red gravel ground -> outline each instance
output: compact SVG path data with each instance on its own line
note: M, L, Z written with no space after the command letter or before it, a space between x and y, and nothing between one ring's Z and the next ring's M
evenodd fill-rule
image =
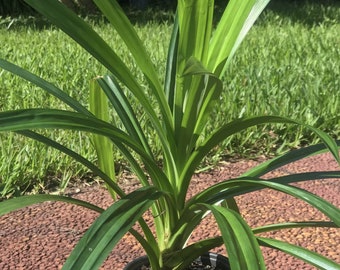
M59 202L46 202L11 213L0 218L0 269L4 270L35 269L60 269L76 243L97 216L96 212ZM305 204L287 195L268 190L264 190L251 193L245 196L237 197L241 211L251 226L257 226L274 222L313 220L321 220L326 218L321 213ZM275 232L270 236L300 245L325 255L340 264L340 229L320 228L310 229L293 229ZM192 182L191 192L194 193L213 183L236 176L257 163L256 161L239 161L235 162L224 162L217 168L209 172L196 175ZM136 242L130 235L126 235L112 252L101 268L117 270L122 269L126 263L144 253ZM314 170L339 170L339 167L329 154L325 154L304 160L279 169L274 173L279 175ZM297 185L308 190L328 200L340 208L340 189L339 180L332 179L301 183ZM68 189L67 194L105 207L109 206L112 201L106 190L98 185L82 185ZM315 269L299 260L279 252L263 248L267 269ZM211 218L203 222L201 227L193 234L193 240L218 233ZM138 184L132 177L126 176L120 182L129 189L135 188ZM224 254L224 248L215 250Z

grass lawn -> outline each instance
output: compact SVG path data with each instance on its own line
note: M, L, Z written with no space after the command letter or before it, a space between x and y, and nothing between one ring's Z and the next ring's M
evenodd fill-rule
M339 118L340 98L339 92L340 86L340 5L335 2L331 5L316 3L302 4L274 1L262 15L242 45L225 76L225 92L215 110L212 123L218 125L231 119L249 115L277 114L291 117L321 128L336 138L340 138L340 122ZM36 19L27 18L0 18L0 57L9 60L54 83L87 105L89 81L95 76L105 74L105 69L96 63L94 59L61 32L46 23L42 25ZM70 179L84 176L88 172L69 158L54 150L15 134L0 134L0 190L4 194L22 193L27 190L39 191L57 183L62 189ZM260 155L275 155L288 149L318 142L307 131L290 126L277 125L260 127L239 135L216 150L207 162L210 164L228 156L254 157ZM35 107L51 107L68 109L54 98L26 82L0 69L0 110ZM138 32L152 57L161 77L164 73L168 42L171 31L171 13L162 11L150 11L140 20L135 20ZM69 145L75 150L91 160L95 160L96 156L90 140L84 134L64 131L57 131L49 134L63 143ZM108 24L98 19L89 19L94 27L116 50L133 69L134 64L126 52L122 43ZM142 126L150 129L150 137L154 136L152 130L143 119L143 111L140 112ZM143 81L143 75L136 69L136 77ZM115 159L119 162L121 156L117 153ZM153 150L157 152L158 146L156 142Z

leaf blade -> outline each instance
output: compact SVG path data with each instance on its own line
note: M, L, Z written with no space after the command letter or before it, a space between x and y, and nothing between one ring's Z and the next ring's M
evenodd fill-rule
M229 209L215 205L203 205L207 208L212 211L221 232L223 240L226 246L230 263L232 269L236 269L240 270L247 269L265 269L265 265L263 256L258 243L251 229L239 214Z
M104 136L94 134L92 137L93 143L97 154L98 164L99 168L107 175L109 176L112 182L116 182L115 174L114 155L112 141L111 143L110 139ZM94 79L90 83L90 87L89 104L90 110L97 118L107 122L109 121L109 114L108 99L104 93ZM107 187L112 197L112 198L116 199L116 195L110 185L106 184Z
M284 252L300 259L310 264L315 266L319 269L330 270L340 270L340 265L333 261L321 255L304 248L274 239L270 239L261 237L257 237L261 245L280 250Z
M71 97L62 90L57 87L53 84L26 70L16 65L5 60L0 58L0 67L26 80L32 83L41 88L50 94L56 97L75 110L82 113L86 114L90 114L90 112L76 100Z
M290 175L270 180L264 180L253 178L254 179L248 178L231 179L215 185L205 190L193 197L192 201L187 204L206 203L213 204L225 199L260 189L264 188L264 187L279 191L290 195L303 201L309 204L323 213L333 221L338 226L340 226L340 209L324 199L312 193L294 186L287 185L287 182L294 182L295 178L292 181ZM340 172L335 172L335 175L340 179ZM277 179L281 179L284 184L280 183ZM286 179L290 180L285 183ZM306 175L305 173L300 175ZM334 175L330 176L334 178Z
M287 153L269 160L258 165L244 173L242 176L255 177L259 177L273 170L293 162L315 155L326 152L328 150L326 144L316 144L318 145L313 145L298 149L290 151ZM336 141L337 148L340 148L340 141Z
M135 191L113 204L98 217L78 243L62 268L66 270L69 269L94 269L98 268L121 238L154 202L156 200L161 196L161 193L153 187L146 187Z
M76 205L82 206L100 213L105 210L101 208L88 202L69 197L57 195L43 194L37 194L35 195L30 195L17 197L0 202L0 216L4 215L11 212L31 205L48 201L57 201L69 203Z

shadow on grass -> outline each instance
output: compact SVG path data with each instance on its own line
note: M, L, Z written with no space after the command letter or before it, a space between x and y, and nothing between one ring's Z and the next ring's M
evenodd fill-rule
M301 23L310 26L321 24L327 21L340 21L340 0L271 0L266 10L270 11L282 18L286 18L290 20L294 23ZM151 22L154 23L172 23L173 21L175 10L175 5L163 5L155 4L143 11L131 9L128 5L123 5L122 7L133 24L145 25ZM19 15L10 17L0 17L0 28L6 28L10 30L16 30L21 29L24 27L29 27L36 30L41 30L53 27L50 22L35 12L31 12L23 15ZM214 21L217 22L222 15L227 3L225 0L215 0L215 10ZM105 20L101 14L92 10L91 14L86 14L83 10L80 16L87 18L90 21L96 23L101 23ZM261 23L261 16L259 20Z
M340 1L336 0L272 0L266 9L273 12L282 18L287 18L293 23L300 23L309 26L319 25L329 21L336 22L340 22Z

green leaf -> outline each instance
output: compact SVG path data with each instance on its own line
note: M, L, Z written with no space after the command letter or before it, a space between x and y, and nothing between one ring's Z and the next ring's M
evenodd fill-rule
M85 49L92 55L120 80L130 88L139 91L140 87L131 72L123 62L121 59L101 37L82 19L64 5L57 0L24 0L27 3L44 16L73 39L81 46Z
M231 268L240 270L251 269L265 269L264 259L258 243L251 229L239 214L233 211L220 206L203 204L203 206L211 210L217 222L228 253L228 257L230 261Z
M235 198L234 198L231 197L226 199L221 202L221 206L223 206L224 207L232 210L239 214L240 214L240 211L236 201Z
M301 122L284 117L278 116L256 116L241 119L237 119L224 125L217 129L196 149L192 153L186 164L180 177L183 179L183 183L188 183L190 177L202 160L213 148L226 139L231 136L242 131L254 126L265 124L276 123L293 124L306 127L317 134L324 143L325 145L335 158L340 165L339 153L337 144L329 135L322 131L318 129ZM183 184L181 189L182 193L181 198L184 200L187 189L187 185ZM297 160L292 156L288 157L293 160ZM304 155L300 156L301 159Z
M179 38L178 15L176 12L174 24L169 46L167 58L165 78L165 84L164 89L167 99L169 107L172 111L173 114L175 111L174 103L176 83L177 75L177 69L176 71L177 64L178 44Z
M227 60L224 67L221 72L221 75L223 75L226 68L233 57L233 56L242 42L249 31L259 16L270 1L271 0L256 0L245 22L244 23L242 28L227 58Z
M21 110L0 112L0 131L18 131L30 129L44 128L65 129L69 129L81 131L86 131L110 137L114 140L125 143L141 154L145 154L142 147L129 137L126 133L108 123L93 117L83 115L79 113L54 109L25 109Z
M126 232L128 232L137 220L142 217L142 215L162 194L153 187L146 187L137 190L116 202L101 214L95 221L78 243L67 260L63 268L64 269L90 269L97 269L109 254L110 252Z
M171 114L160 82L158 78L158 75L152 62L142 42L139 38L135 30L126 16L124 12L116 1L107 1L95 0L96 4L107 18L125 43L135 60L137 65L142 71L150 83L156 97L160 105L161 111L168 126L171 122Z
M283 223L271 224L259 227L252 229L255 234L277 230L287 229L294 228L300 228L309 227L307 228L316 227L323 227L334 228L338 228L338 227L334 222L320 221L308 221L304 222L291 222Z
M227 180L211 186L194 196L186 202L186 207L180 219L176 224L175 230L177 234L174 234L173 241L180 243L190 236L190 232L199 224L205 213L196 213L191 208L198 203L204 203L211 204L222 203L226 200L234 199L234 197L265 188L265 186L261 184L270 181L276 182L285 185L295 182L320 179L329 179L340 178L340 171L332 171L330 172L318 172L306 173L295 175L289 175L264 181L257 178L253 178L253 184L249 184L248 182L242 182L245 180L250 180L250 177L245 177ZM330 214L329 218L333 220L338 218L340 210L326 202L324 213L327 215ZM237 205L233 205L228 204L227 207L237 212ZM330 225L322 222L314 226L333 226L331 221ZM323 208L323 202L321 198L321 201L315 201L315 204ZM328 212L328 208L329 206L332 210ZM292 224L287 224L288 228Z
M240 195L259 190L265 188L263 180L258 178L244 177L234 179L229 179L219 183L211 186L205 190L190 199L188 205L195 202L204 202L213 204L232 197ZM338 171L330 172L321 172L305 173L297 175L291 175L275 178L265 180L266 181L279 184L286 186L290 183L295 183L301 181L321 179L338 178L340 177L340 172ZM249 180L252 183L248 183Z
M107 96L110 102L119 116L120 119L127 131L132 137L143 145L146 151L151 157L153 156L151 150L144 133L132 108L130 103L127 98L124 92L116 81L112 76L106 76L102 78L97 78L98 83Z
M198 77L198 85L194 85L188 94L185 105L182 127L185 127L186 132L194 133L196 136L200 134L204 128L209 115L212 104L219 96L223 88L222 81L212 73L207 70L201 63L194 58L190 58L187 63L186 67L184 71L183 76L193 76ZM195 140L191 145L196 142Z
M145 134L141 127L129 101L120 86L112 76L106 76L103 78L97 78L97 81L107 96L114 108L130 136L138 143L143 147L145 152L150 160L154 160L154 157L145 135ZM143 185L149 185L148 181L143 174L143 173L131 154L128 151L128 150L118 145L118 147L123 154L130 162L132 168L138 176ZM168 185L169 183L163 181L165 175L157 173L157 171L146 164L148 170L154 171L157 176L153 178L157 186ZM165 140L164 150L166 161L170 160L172 163L172 156L169 145L167 145ZM173 166L169 166L170 168L174 168ZM158 179L163 179L159 181ZM118 143L116 140L116 144Z
M200 104L202 104L204 99L205 93L210 90L204 82L201 76L187 76L197 72L201 74L204 69L204 75L208 74L212 76L210 72L203 68L206 63L212 28L212 22L214 5L214 1L210 0L180 0L178 3L178 12L177 10L179 33L178 39L177 74L177 79L174 93L174 116L176 141L179 141L179 152L177 156L185 159L186 155L183 151L191 152L192 142L192 137L198 115L201 111ZM184 163L180 159L179 164Z
M200 203L207 203L212 204L217 203L225 199L260 189L264 188L268 188L283 192L299 199L311 205L329 217L336 225L340 226L340 209L329 202L318 196L307 191L294 186L286 185L290 182L296 182L296 179L303 178L301 177L311 178L314 173L305 173L299 175L299 177L289 175L287 176L275 178L268 180L245 178L233 179L225 181L210 187L193 197L188 203L188 207L193 204ZM325 172L324 176L328 174L329 178L340 177L340 172Z
M241 119L237 119L222 126L214 130L211 135L204 140L191 154L184 166L185 166L182 171L182 175L180 175L181 189L180 191L181 193L179 197L184 203L186 196L187 191L192 175L198 166L204 158L213 148L226 139L231 136L235 134L253 126L270 123L295 123L294 121L283 117L273 116L258 116Z
M264 246L277 249L282 251L295 257L299 258L308 263L320 269L327 270L340 270L340 265L333 261L321 255L304 248L284 242L277 240L260 237L258 237L259 243Z
M104 211L103 209L95 205L89 203L85 201L80 200L69 197L56 195L42 194L38 194L36 195L30 195L18 197L0 202L0 216L19 209L35 204L48 201L59 201L73 204L88 208L88 209L93 210L100 213Z
M23 130L25 131L17 131L16 133L20 134L45 144L58 150L68 155L74 159L75 160L79 162L89 169L96 175L97 175L103 179L106 184L120 196L124 196L125 194L117 184L107 175L95 165L87 159L75 152L70 149L47 137L32 131L28 130Z
M208 59L208 69L214 72L219 77L223 75L223 71L227 62L231 58L249 30L264 8L268 4L269 0L252 0L246 1L230 0L217 27L211 40Z
M93 141L94 145L97 155L99 167L105 174L109 176L112 182L115 182L115 172L113 147L112 143L109 138L99 135L93 135ZM97 118L107 122L109 121L109 114L108 99L105 94L101 89L94 79L90 83L90 87L89 104L90 110ZM113 199L117 198L114 192L108 184L107 187Z
M0 112L0 131L21 131L29 129L45 128L54 129L66 129L90 132L92 133L109 137L118 147L129 160L138 172L141 180L145 180L147 184L146 177L142 175L143 173L133 157L126 147L121 148L122 144L132 149L141 156L153 182L153 184L165 190L172 191L173 189L169 181L164 181L167 177L155 161L156 160L150 158L141 145L127 134L121 130L108 123L94 117L84 115L79 113L53 109L27 109L25 110L18 110L14 111Z
M174 96L174 112L173 110L175 134L177 139L187 135L182 133L182 118L186 109L188 114L192 113L197 114L187 107L187 96L196 97L196 93L202 91L198 87L200 83L200 78L188 76L183 76L189 59L195 59L204 65L206 61L208 49L212 28L212 17L214 5L212 0L180 0L178 3L178 8L177 10L179 34L178 39L177 66L176 71L177 75L175 91L173 92ZM190 137L187 136L186 141L190 141ZM178 157L182 157L182 153L179 153ZM179 147L179 151L182 151L181 147ZM181 165L182 161L179 162Z
M190 155L196 144L198 138L205 126L213 103L219 96L222 90L222 82L212 73L207 71L203 65L195 58L191 57L187 62L183 72L183 76L190 79L191 85L187 92L184 105L182 122L179 130L176 130L176 137L179 145L178 162L180 164L184 164L189 154Z
M59 99L76 111L89 115L91 113L76 100L71 97L62 90L57 87L51 83L26 70L18 66L3 59L0 59L0 67L32 83L41 88L50 94L51 94Z
M160 106L160 108L163 113L163 121L165 122L160 123L159 118L156 113L155 109L144 92L141 85L137 81L135 77L130 70L121 59L107 43L84 21L57 0L24 0L30 5L73 39L93 56L102 64L121 82L129 89L140 103L148 114L159 136L164 148L169 147L170 149L176 145L170 135L166 140L166 134L172 134L172 120L170 119L170 112L166 107ZM163 92L164 98L163 105L167 104L164 93ZM166 132L163 130L163 123L167 128ZM170 159L170 155L166 158Z
M210 0L178 0L178 12L179 34L179 60L178 73L181 74L184 69L187 60L191 57L193 57L197 59L205 65L206 63L208 50L212 29L212 22L214 6L214 1Z
M273 170L293 162L315 155L326 152L328 149L325 144L316 144L318 145L313 145L298 149L290 151L287 153L269 160L258 165L252 168L241 176L259 177ZM337 148L340 148L340 141L336 141Z
M150 57L146 51L144 46L142 42L138 36L134 28L117 1L108 1L94 0L95 3L101 11L110 22L124 42L133 56L137 64L152 84L155 90L161 91L162 88L158 79L158 75L155 70L153 63L151 61Z

